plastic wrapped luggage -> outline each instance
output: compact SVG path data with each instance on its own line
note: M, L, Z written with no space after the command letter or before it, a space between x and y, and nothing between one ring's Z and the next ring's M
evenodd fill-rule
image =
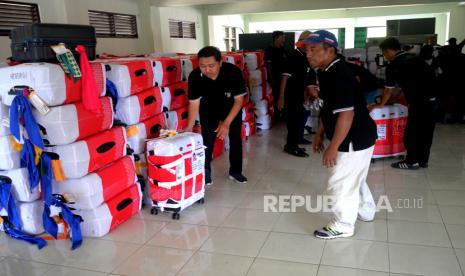
M167 112L170 110L171 104L171 94L169 90L164 87L160 87L160 89L162 97L162 108L163 112Z
M256 52L248 52L244 53L244 61L245 65L249 71L258 69L264 65L264 53L259 51L254 51Z
M225 62L233 64L240 68L241 71L244 70L245 65L244 64L244 57L242 53L237 53L227 52L229 53L225 53L222 55Z
M261 67L260 69L254 70L249 71L249 85L252 87L256 86L260 86L261 84L267 80L267 75L266 69L265 67Z
M70 195L74 203L71 207L81 210L85 210L94 209L115 196L135 183L137 179L136 176L134 162L131 156L126 156L80 179L70 179L60 182L53 181L53 189L54 193Z
M135 59L131 60L116 60L109 63L110 70L107 73L108 79L114 83L117 89L118 97L122 98L139 93L154 86L154 76L152 64L152 61L148 59Z
M38 96L49 106L55 106L77 102L81 101L82 89L81 80L75 81L72 77L65 74L60 65L49 63L26 63L3 68L0 69L0 93L3 103L10 106L16 94L11 88L29 87L33 89ZM105 68L103 64L99 62L90 62L94 77L96 81L97 90L100 96L104 96L106 92L105 79Z
M187 127L188 111L188 107L184 107L168 112L165 113L167 125L168 129L172 130L176 130L180 131L186 128Z
M266 98L255 103L255 113L256 117L261 117L266 115L269 114L269 104Z
M146 157L146 153L142 153L140 154L134 154L134 158L136 174L144 179L148 179L147 161Z
M245 130L245 134L246 138L250 138L249 137L254 135L256 131L256 124L254 119L253 121L249 121L243 122L243 125Z
M10 134L10 131L8 127L7 127L3 124L3 120L9 119L9 107L5 105L0 102L0 137L6 136Z
M393 156L397 156L405 154L405 148L403 142L404 133L407 121L408 111L407 107L397 104L390 106L386 106L382 108L373 109L370 114L377 126L378 139L376 141L373 156L373 158L380 158Z
M180 57L182 64L182 71L183 81L187 81L189 76L191 72L199 66L197 56L191 55L185 55L187 56L182 56Z
M23 226L21 230L26 234L35 235L39 235L45 232L43 225L42 215L44 207L42 201L39 200L31 202L17 202L16 204L19 215Z
M249 121L254 119L255 109L254 104L250 102L243 107L242 112L242 121Z
M158 86L166 86L170 84L182 81L182 69L181 60L177 58L171 58L165 57L167 58L157 58L153 59L154 63L152 65L154 66L155 84Z
M120 99L118 101L116 105L116 112L115 117L120 120L127 125L131 125L136 124L145 120L153 116L162 112L163 99L162 98L162 93L159 87L153 87L136 95Z
M48 23L37 23L35 24L28 24L14 29L10 32L12 56L15 61L56 61L56 55L50 46L62 43L78 58L79 54L75 51L76 45L84 45L88 59L91 60L95 59L95 54L96 40L94 27L89 25L56 24Z
M60 106L50 108L50 112L45 115L40 114L37 110L33 109L34 116L41 129L46 144L53 145L63 145L72 143L78 140L81 140L94 134L111 128L113 123L113 110L111 97L103 97L99 99L102 105L102 109L101 112L95 113L85 109L84 105L81 103L72 104Z
M271 86L267 83L266 82L257 86L253 86L251 90L250 96L250 100L255 103L265 98L267 95L272 94L271 90Z
M9 135L8 136L4 136L0 137L0 170L8 170L20 168L20 152L15 150L13 147L13 143L14 139L13 136Z
M158 209L165 211L170 211L174 212L173 219L179 219L179 212L196 202L203 199L205 191L204 187L205 183L204 174L205 153L201 134L186 132L170 137L154 139L147 142L147 156L149 180L149 191L152 202L152 213L156 213Z
M17 201L22 202L31 202L36 200L40 198L39 185L32 190L31 190L28 170L25 168L21 168L19 169L15 169L7 171L0 171L0 178L6 177L10 179L12 184L12 190L13 196Z
M126 132L124 127L117 127L110 129L71 144L53 147L47 150L58 154L65 177L74 179L82 177L108 164L125 156L127 151Z
M145 145L146 139L151 139L159 137L161 129L167 129L167 125L164 113L161 113L138 124L127 127L126 130L128 143L131 148L135 154L140 154L145 152Z
M91 210L79 210L75 211L75 215L79 215L84 219L80 226L83 237L101 237L107 234L139 212L141 209L142 200L141 199L142 195L140 187L138 183L132 185L127 189L123 191L98 207Z
M170 106L169 110L175 110L186 106L189 104L188 95L188 86L187 82L179 82L167 86L163 88L169 91L171 99Z
M266 130L271 128L272 120L271 116L268 114L261 116L256 118L256 124L257 128L261 129L262 130Z

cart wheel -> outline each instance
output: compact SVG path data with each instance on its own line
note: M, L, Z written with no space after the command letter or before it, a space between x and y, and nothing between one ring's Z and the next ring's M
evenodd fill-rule
M373 159L372 157L371 162L372 164L376 163L376 159Z
M174 220L179 220L180 218L180 214L178 213L173 213L172 218Z
M150 211L152 215L158 215L158 209L154 207L152 207L151 211Z
M200 204L204 204L205 203L205 199L203 198L199 199L197 202Z

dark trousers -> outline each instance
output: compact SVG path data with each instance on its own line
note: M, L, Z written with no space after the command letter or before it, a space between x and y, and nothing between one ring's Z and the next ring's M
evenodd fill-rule
M308 119L310 115L310 111L305 109L304 108L299 132L300 134L300 138L303 139L304 139L305 129L306 124Z
M414 105L410 105L408 117L404 135L404 144L407 151L406 162L411 163L415 163L419 162L421 164L428 163L430 151L432 144L435 126L435 114L436 104L432 102L427 102L429 103Z
M302 125L302 121L304 116L304 109L302 103L288 102L285 108L285 117L288 134L287 132L287 138L285 147L290 150L294 150L298 148L298 144L303 135L302 131L303 129Z
M242 145L241 128L242 126L240 122L234 122L230 124L229 135L229 139L230 143L229 156L230 165L229 174L242 173ZM213 149L217 133L215 131L216 127L202 126L202 134L204 146L206 147L205 152L205 174L206 178L211 178L211 163L213 156Z

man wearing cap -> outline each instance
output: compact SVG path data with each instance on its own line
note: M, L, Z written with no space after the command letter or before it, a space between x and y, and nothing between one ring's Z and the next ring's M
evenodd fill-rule
M338 43L334 34L324 30L320 30L313 33L305 40L307 56L311 66L319 69L317 74L320 90L320 97L323 101L323 106L320 113L321 119L319 128L313 142L313 150L318 153L323 152L323 165L329 169L329 178L326 193L331 196L333 217L329 223L324 227L315 231L314 235L318 238L325 239L332 239L342 237L349 237L353 235L357 216L363 221L370 221L374 219L376 206L366 180L377 135L376 125L368 113L364 96L358 89L356 78L346 64L337 54ZM324 142L324 134L331 141L326 148Z
M310 35L310 31L305 31L300 35L299 40L296 44L296 49L289 53L287 60L284 67L281 79L280 92L278 100L278 110L284 110L288 133L286 143L284 147L284 151L289 154L299 157L309 157L305 150L299 147L299 143L302 143L303 135L304 114L304 95L307 87L315 89L316 85L316 76L315 72L310 66L306 57L304 40Z

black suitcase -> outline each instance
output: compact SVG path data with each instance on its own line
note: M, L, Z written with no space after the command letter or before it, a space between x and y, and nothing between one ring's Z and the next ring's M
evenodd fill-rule
M14 29L10 32L12 56L15 61L31 62L38 61L56 61L56 55L50 46L62 43L73 52L78 61L79 56L75 50L76 46L80 44L85 46L87 55L89 60L94 60L96 43L95 30L93 26L85 25L57 24L41 23L36 24L30 24Z

